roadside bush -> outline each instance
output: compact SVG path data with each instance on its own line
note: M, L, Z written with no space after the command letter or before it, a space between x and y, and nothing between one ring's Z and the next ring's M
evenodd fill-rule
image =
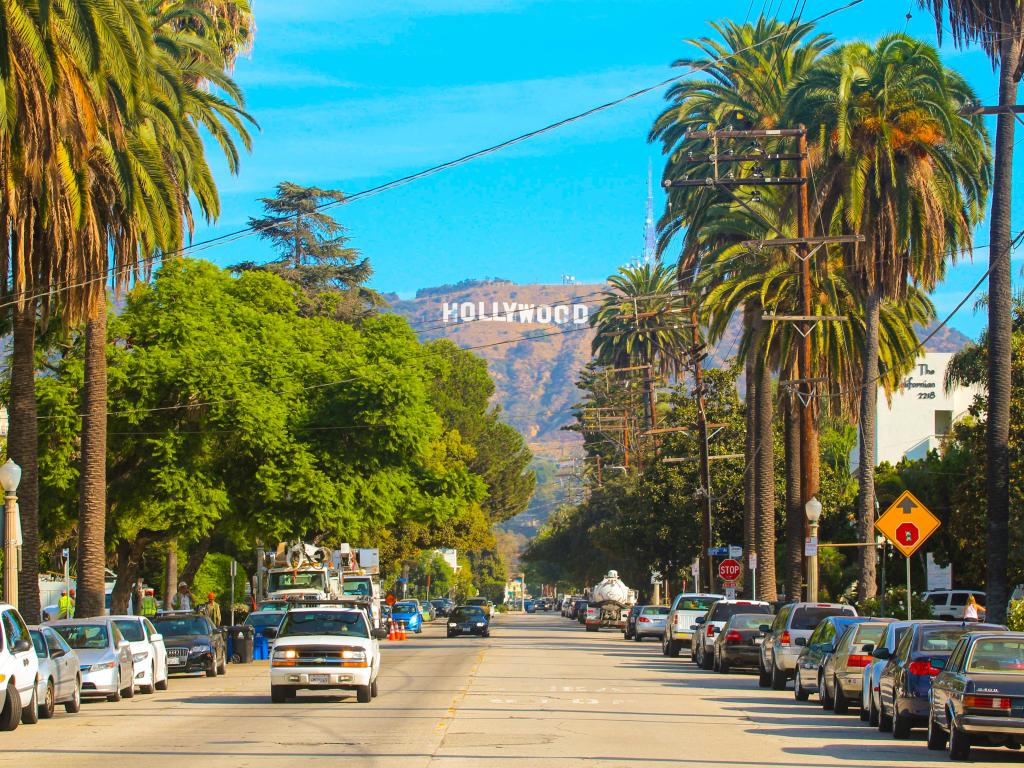
M1024 599L1018 599L1010 602L1007 615L1007 626L1012 631L1024 631Z
M886 590L885 603L885 617L905 618L907 613L906 602L906 588L896 588ZM924 619L933 617L932 605L915 593L912 596L912 615L914 619ZM881 616L881 601L879 597L867 599L855 605L860 615L876 617Z
M509 610L509 606L506 604L497 604L495 607L496 612L501 613L507 613Z

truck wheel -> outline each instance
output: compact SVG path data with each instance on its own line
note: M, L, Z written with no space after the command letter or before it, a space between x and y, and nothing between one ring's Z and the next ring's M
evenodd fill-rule
M596 632L600 629L598 625L585 625L586 627L586 631L589 632Z
M777 667L773 660L771 674L771 689L779 691L785 690L787 682L787 677L785 673Z
M372 682L370 687L371 697L375 698L379 695L378 686L378 682L376 678Z
M208 667L205 671L205 675L209 678L213 678L218 675L218 671L216 661L215 659L211 659Z
M22 711L20 696L13 684L10 684L7 689L5 697L5 703L3 708L0 712L0 731L13 731L17 728L21 721L21 709Z
M283 703L287 701L288 695L288 690L286 686L271 685L271 699L272 703Z
M673 640L669 640L668 656L671 657L676 658L680 655L681 647L680 643Z
M371 689L369 685L356 686L357 700L358 703L370 703L372 697L371 694Z

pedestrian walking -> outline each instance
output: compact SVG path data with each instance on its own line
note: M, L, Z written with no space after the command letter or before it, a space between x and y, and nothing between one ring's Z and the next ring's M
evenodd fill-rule
M177 591L172 599L172 609L179 611L191 611L195 606L195 600L189 590L186 582L182 581L179 584Z
M74 618L75 606L75 589L70 589L70 596L66 590L62 590L61 597L58 602L58 619L69 619Z
M978 622L982 619L981 614L984 610L978 604L974 596L975 595L969 595L964 611L964 621L971 622Z
M145 593L142 599L140 609L140 615L150 618L156 615L158 608L158 601L155 599L154 590L150 588L145 590Z
M205 613L212 623L217 627L221 627L222 617L220 605L215 601L215 595L212 591L207 594L208 602L200 609Z

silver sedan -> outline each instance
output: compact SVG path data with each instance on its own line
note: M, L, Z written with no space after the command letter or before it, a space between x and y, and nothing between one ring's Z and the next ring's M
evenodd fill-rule
M664 635L669 610L668 606L645 606L637 617L633 637L635 641L640 642L646 637L655 637L660 640Z

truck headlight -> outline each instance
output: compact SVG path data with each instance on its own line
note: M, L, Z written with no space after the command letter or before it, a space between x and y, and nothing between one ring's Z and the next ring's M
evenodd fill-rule
M275 649L272 657L276 660L292 660L298 658L298 652L294 649L287 648L285 649Z
M342 651L341 655L342 659L354 661L366 661L366 653L362 650L357 650L347 649Z

